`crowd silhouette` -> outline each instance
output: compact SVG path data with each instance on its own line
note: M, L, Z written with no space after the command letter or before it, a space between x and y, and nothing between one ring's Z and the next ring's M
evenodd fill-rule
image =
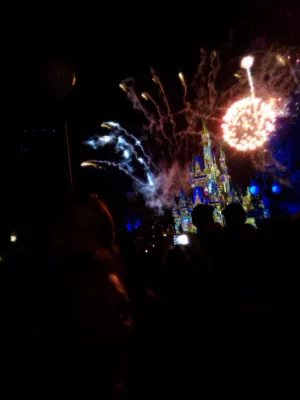
M277 220L271 219L258 229L246 224L246 211L238 204L229 204L223 212L225 223L224 229L213 221L213 206L199 205L193 209L192 218L198 234L191 235L188 246L165 246L160 231L155 238L156 250L150 253L140 250L130 235L119 237L116 244L114 221L105 204L96 196L79 195L73 197L64 209L60 218L29 242L20 245L0 263L1 329L1 399L13 399L23 397L34 399L152 399L153 397L195 399L250 399L299 398L299 309L300 305L299 284L299 261L300 219L296 217Z

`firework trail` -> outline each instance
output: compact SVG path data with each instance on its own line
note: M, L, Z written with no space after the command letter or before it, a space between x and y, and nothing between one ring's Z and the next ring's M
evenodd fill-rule
M173 200L173 193L177 192L184 181L188 182L188 169L180 167L178 163L174 162L170 168L164 168L160 173L156 173L155 169L151 167L152 163L146 161L151 157L147 155L136 137L130 134L118 124L114 122L106 122L102 125L108 125L112 131L110 135L96 136L84 142L88 146L96 150L102 147L109 146L114 146L115 152L120 155L122 161L118 162L103 160L89 160L82 163L81 167L92 167L101 169L104 166L112 167L117 169L124 173L132 179L135 187L144 197L147 205L155 209L158 214L162 214L165 207L171 205ZM144 179L138 178L135 172L138 166L142 168ZM145 159L140 155L146 154ZM128 142L130 138L133 143Z
M246 69L247 73L248 82L250 87L250 90L253 101L255 100L255 93L253 79L251 73L251 68L253 64L254 60L255 59L251 56L247 56L242 59L241 64L242 68Z
M136 158L138 158L138 154L133 145L129 142L125 140L122 136L116 134L112 134L108 136L97 137L97 136L89 139L83 143L91 147L95 150L105 146L109 143L114 143L116 151L116 152L121 153L124 159L129 161L130 158L132 153ZM118 134L119 131L114 132Z
M162 140L160 139L159 134L161 134L163 138L169 142L170 146L172 145L171 139L168 137L165 131L165 127L164 127L166 119L164 115L162 113L158 104L157 103L149 93L143 92L141 96L144 100L149 101L153 104L155 108L159 118L158 125L159 123L159 129L157 129L157 134L156 139L160 142L158 143L163 144Z
M151 158L146 152L140 140L128 132L118 124L111 121L104 123L102 127L109 129L112 133L99 137L95 137L84 142L89 146L95 149L105 146L114 146L116 152L121 158L121 162L101 161L87 161L83 166L92 166L99 167L106 165L117 168L132 178L136 188L144 195L147 204L160 210L169 204L169 198L173 198L173 193L169 192L182 183L179 177L183 176L184 164L191 156L199 151L201 146L202 119L206 125L220 129L222 119L233 102L249 96L249 82L252 98L267 100L273 99L277 102L280 98L285 99L299 85L300 69L300 62L295 63L293 52L289 49L273 45L268 52L254 52L255 62L252 72L255 84L255 93L250 68L246 71L242 68L232 71L234 65L233 60L221 68L221 63L219 55L216 51L208 52L204 49L200 49L200 63L190 86L181 71L178 75L183 91L182 106L177 110L172 110L167 96L167 92L155 70L151 69L152 80L158 89L159 100L147 91L140 94L135 90L135 81L131 78L123 80L119 86L126 94L134 109L141 113L147 122L145 128L157 142L157 148L161 150L162 155L159 161L161 165L160 173L154 166L153 158L157 164L157 150ZM137 165L143 170L144 179L136 176L135 170ZM264 163L269 162L268 154L261 149L264 153L261 157ZM214 142L220 142L219 136L210 133ZM217 79L221 70L224 75L224 79ZM224 74L226 66L230 67L229 72ZM240 62L240 57L236 61Z
M141 141L131 134L118 123L113 121L108 121L101 124L101 127L104 128L111 130L117 133L122 132L124 135L133 140L135 146L139 148L141 151L143 155L147 160L154 168L154 165L151 160L151 157L145 152L144 148L141 143ZM134 147L127 142L126 142L128 146L131 146L131 151L135 153ZM107 136L102 137L107 139ZM103 143L103 138L102 141Z
M182 72L179 72L178 76L180 80L184 91L184 95L183 102L186 107L187 104L187 84L186 84L184 76Z
M297 57L290 55L296 53L296 49L290 49L274 45L266 52L253 52L253 56L255 59L255 63L252 69L252 75L254 76L256 96L263 99L278 98L286 98L295 90L300 72L297 67L297 61L291 61ZM231 103L233 98L235 100L247 96L248 87L249 83L248 76L244 74L242 69L238 69L234 75L238 81L221 95L221 104L226 107L226 104Z
M209 99L210 111L213 112L215 104L216 104L218 95L216 88L216 79L221 67L219 56L217 52L213 51L211 54L210 61L210 65L211 69L208 75L208 84L207 82L209 93Z
M170 122L172 126L172 130L173 134L174 135L176 131L176 124L172 113L170 107L164 88L158 76L153 68L151 68L151 71L152 79L158 86L160 90L160 95L161 93L162 98L167 110L167 117Z
M185 159L187 162L188 158L189 149L190 141L190 136L187 135L195 135L195 133L190 131L188 128L186 131L181 132L177 132L175 135L176 142L178 147L178 151L184 150L185 155ZM183 110L179 111L176 115L178 115L184 113L184 115L187 122L191 113L191 106L187 99L188 93L188 89L184 76L182 72L181 71L178 75L180 81L182 85L183 89L184 96L183 97L183 103L184 107ZM182 141L178 142L178 135L181 140ZM180 143L179 147L178 143Z
M219 56L216 51L209 53L202 48L200 52L201 60L191 86L191 95L189 95L187 83L182 72L178 74L183 90L183 107L179 110L172 112L165 89L159 77L153 68L151 70L152 81L158 86L161 104L151 95L147 92L142 92L140 97L153 105L155 110L155 115L147 108L141 104L139 97L134 89L134 82L132 78L125 80L120 84L120 88L127 93L128 98L132 103L134 109L141 111L150 123L148 128L149 132L153 134L164 154L168 155L168 163L170 166L175 159L182 158L184 153L186 161L191 155L192 136L199 136L202 127L199 123L202 119L206 120L219 121L220 119L215 116L218 100L218 93L215 82L221 67Z
M201 48L200 51L200 63L199 63L197 71L192 82L191 86L195 88L198 84L199 79L200 81L200 83L205 84L206 80L206 70L208 59L207 51L205 49Z
M128 176L136 183L140 185L144 184L143 183L143 182L139 180L136 176L128 171L128 169L123 167L121 163L117 163L104 160L90 160L85 162L81 163L81 167L92 167L101 169L103 165L116 168L123 172L124 173Z
M110 135L98 136L91 138L83 143L96 150L107 145L114 145L115 151L116 153L121 155L122 161L118 163L105 160L90 160L81 164L81 167L105 165L114 167L125 173L132 178L135 183L148 186L152 188L153 186L153 181L151 169L151 165L154 166L149 155L145 151L139 140L133 135L129 133L117 123L112 121L104 122L101 126L109 129L112 131ZM142 168L148 181L144 182L136 177L133 173L135 169L134 163L138 163ZM134 143L131 143L124 137L128 137ZM138 155L140 151L141 155Z
M133 105L133 108L138 111L141 112L148 121L148 126L147 128L152 134L155 129L157 123L155 119L143 106L140 100L138 95L136 93L134 87L134 80L131 78L126 78L119 86L127 95L128 99L130 100Z

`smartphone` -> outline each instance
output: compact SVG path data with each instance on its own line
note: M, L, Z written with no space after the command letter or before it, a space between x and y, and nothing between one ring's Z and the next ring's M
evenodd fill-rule
M184 234L180 235L174 235L174 245L180 245L185 246L190 244L188 235Z

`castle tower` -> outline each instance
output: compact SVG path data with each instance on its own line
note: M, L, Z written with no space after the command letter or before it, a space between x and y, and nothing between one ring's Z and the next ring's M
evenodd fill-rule
M183 188L180 189L180 194L179 201L182 205L183 204L187 201L186 195L183 189Z
M219 160L221 169L221 180L223 188L224 193L229 194L230 190L229 176L228 173L226 162L225 154L223 149L220 145L220 156Z
M211 147L211 142L210 135L206 127L205 122L206 121L202 120L202 135L201 133L202 139L203 150L204 156L204 160L205 170L210 170L212 167L213 169L213 157Z
M206 127L205 122L206 121L202 120L202 127L203 125L202 134L202 140L204 159L205 172L209 181L209 179L214 179L214 180L218 177L220 173L217 166L215 158L215 156L212 151L211 144L212 144L211 140L210 135Z
M246 211L251 208L251 196L250 192L243 198L239 197L228 173L225 154L221 146L217 165L216 155L212 148L212 144L210 136L203 120L203 129L201 134L202 138L203 154L195 156L190 167L190 184L192 191L192 198L190 199L190 193L187 195L182 188L178 196L175 195L175 205L172 212L174 220L175 230L177 234L184 232L195 232L195 228L192 223L191 213L194 207L200 204L211 204L214 208L214 220L223 226L223 220L222 211L226 205L232 202L238 202L242 204Z
M220 155L219 162L220 160L221 173L225 175L227 175L227 168L225 154L223 149L221 145L220 148Z
M200 187L204 189L206 186L207 179L206 175L204 162L203 157L199 155L199 156L194 157L193 163L190 168L190 183L192 188Z

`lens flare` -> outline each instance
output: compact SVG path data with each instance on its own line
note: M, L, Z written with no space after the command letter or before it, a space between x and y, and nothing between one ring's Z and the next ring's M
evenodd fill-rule
M231 146L240 151L254 150L257 148L262 146L268 139L270 133L275 129L274 125L276 117L276 110L272 103L273 102L266 102L258 98L247 97L232 104L223 118L222 128L224 133L224 140Z

